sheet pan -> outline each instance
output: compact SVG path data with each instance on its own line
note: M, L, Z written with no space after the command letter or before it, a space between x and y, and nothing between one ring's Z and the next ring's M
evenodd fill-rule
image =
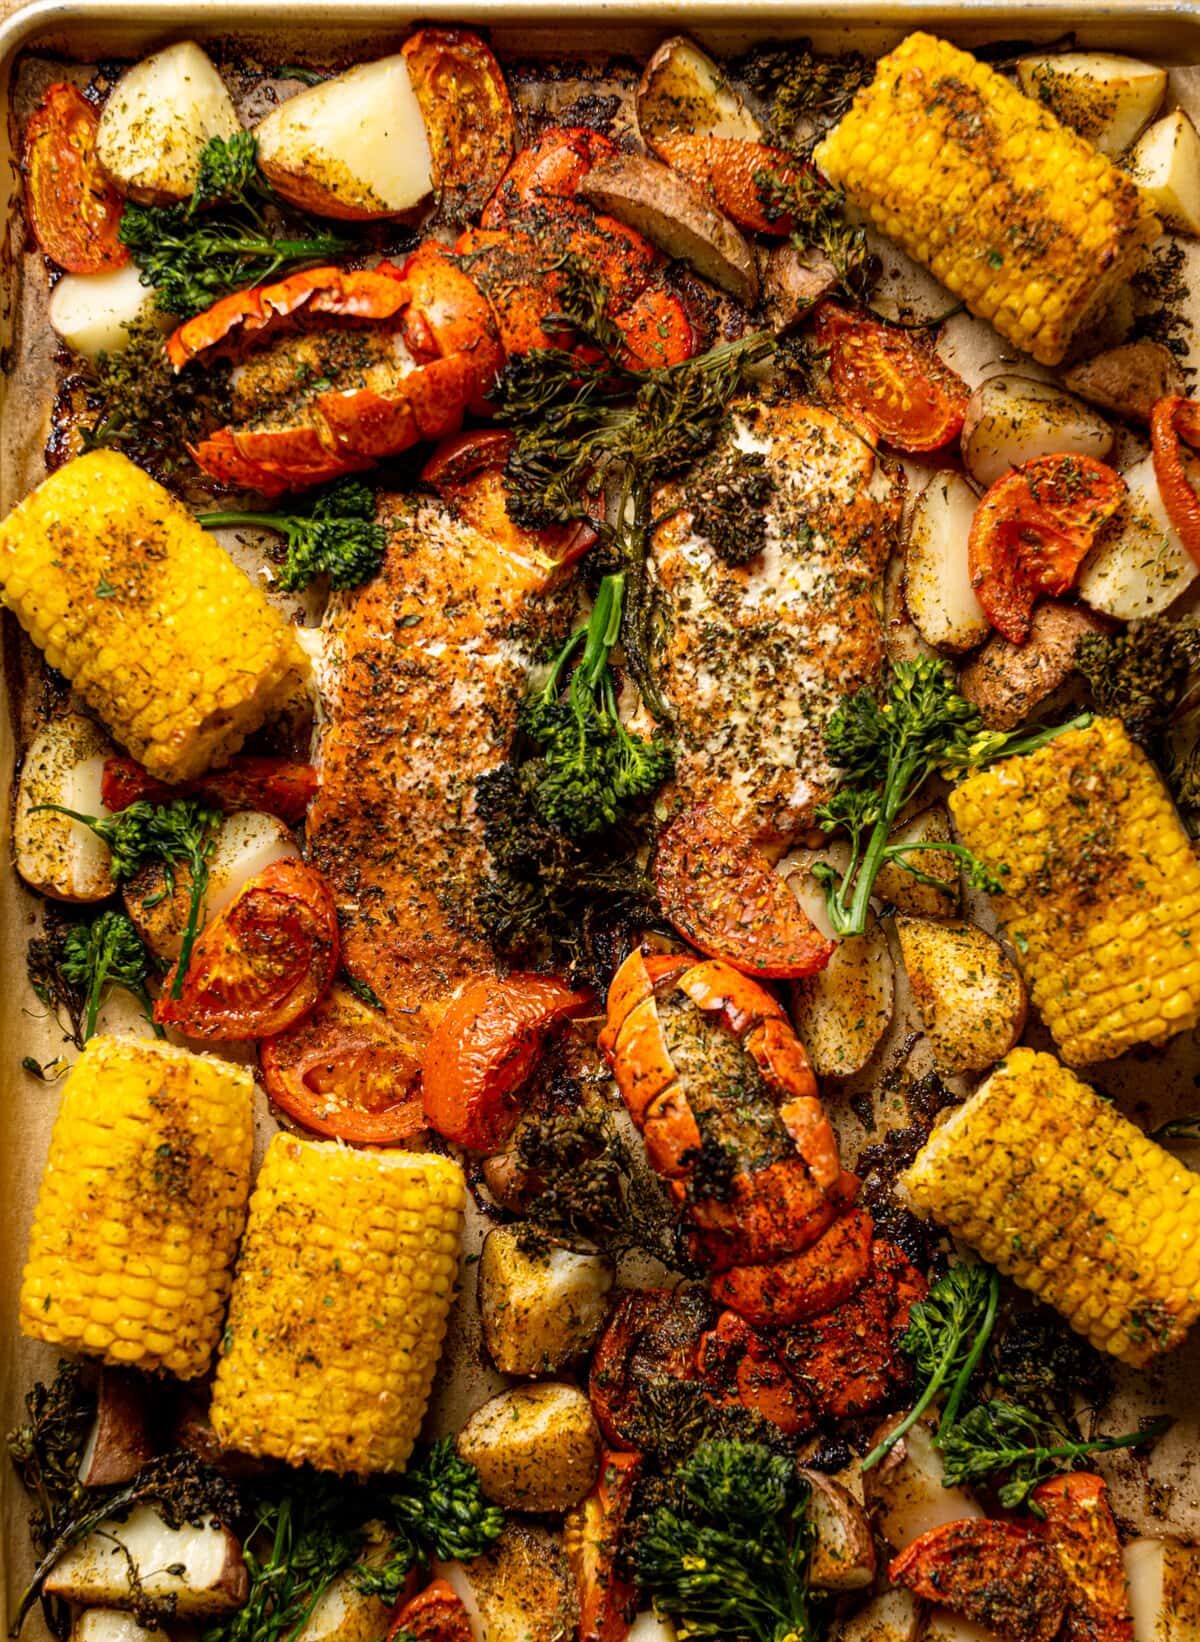
M1021 3L876 3L872 0L590 0L528 0L522 5L496 0L429 0L417 11L364 0L212 0L202 8L192 0L40 0L0 26L0 87L9 116L0 130L0 507L5 513L40 476L44 409L38 397L50 367L41 260L25 248L13 138L13 95L22 75L59 76L66 64L126 59L185 36L230 46L255 59L323 62L382 54L398 45L415 21L455 21L486 26L501 56L545 54L559 61L574 53L621 51L642 57L667 33L686 29L718 53L738 49L757 39L809 35L820 48L883 52L914 27L930 28L968 46L1000 40L1051 41L1071 31L1082 45L1110 47L1169 63L1200 63L1200 0L1025 0ZM7 799L0 812L0 1433L17 1422L26 1385L53 1367L55 1352L19 1339L16 1326L16 1294L32 1206L57 1103L56 1086L40 1084L19 1069L22 1054L48 1059L62 1042L27 986L23 955L37 912L11 866ZM1162 1372L1118 1391L1110 1416L1169 1408L1179 1421L1150 1464L1114 1455L1110 1475L1119 1512L1132 1530L1200 1537L1200 1342L1193 1342ZM1178 1039L1165 1056L1131 1057L1096 1077L1134 1115L1162 1118L1196 1108L1200 1084L1200 1042ZM498 1381L480 1366L470 1263L434 1420L453 1424ZM23 1493L0 1457L0 1602L7 1617L30 1568ZM28 708L29 689L14 623L5 616L6 710L0 710L0 790L7 794ZM260 1142L274 1125L262 1111ZM32 1618L24 1633L32 1639L41 1623ZM853 1128L848 1108L837 1115Z

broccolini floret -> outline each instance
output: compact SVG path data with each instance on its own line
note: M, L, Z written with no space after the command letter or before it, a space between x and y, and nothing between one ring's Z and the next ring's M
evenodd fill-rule
M140 1003L157 1036L164 1036L163 1029L153 1022L151 1001L146 986L149 969L148 954L131 920L124 913L107 909L90 922L80 922L69 927L64 937L60 968L63 979L80 996L82 1004L82 1038L85 1043L95 1032L99 1010L111 988L118 987L130 992Z
M277 584L283 592L299 591L321 575L328 576L331 589L344 590L364 584L378 572L386 549L386 529L377 521L374 489L360 479L346 477L298 503L296 511L288 514L226 509L197 516L204 527L251 526L266 528L283 535L287 545L286 558L277 575Z

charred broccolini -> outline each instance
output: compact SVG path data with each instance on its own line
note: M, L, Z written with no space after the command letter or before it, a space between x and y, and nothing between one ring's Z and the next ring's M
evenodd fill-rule
M199 523L208 528L248 526L270 529L286 538L286 558L276 575L276 585L284 592L300 591L320 576L328 576L330 588L340 591L362 585L377 573L387 547L386 529L377 521L374 489L362 480L347 477L312 495L295 512L287 514L241 510L222 510L199 515Z

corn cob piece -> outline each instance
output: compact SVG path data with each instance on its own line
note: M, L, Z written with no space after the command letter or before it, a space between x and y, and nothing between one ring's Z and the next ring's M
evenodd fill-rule
M22 1332L36 1339L99 1355L107 1361L192 1378L205 1372L216 1347L250 1187L253 1135L253 1079L249 1070L162 1043L101 1036L90 1039L64 1086L35 1213L20 1294Z
M1176 1345L1200 1314L1200 1179L1049 1055L1023 1047L1013 1050L971 1097L935 1131L902 1178L913 1202L1021 1285L1054 1307L1095 1346L1135 1366Z
M995 903L1025 975L1033 999L1067 1064L1081 1065L1118 1055L1137 1043L1159 1044L1200 1021L1200 867L1160 776L1117 719L1094 719L1089 727L1064 733L1030 756L1007 759L963 781L948 801L959 833L969 848L1000 878L1004 886Z
M75 459L48 478L0 524L0 594L53 667L65 675L121 743L157 777L172 781L192 778L233 753L296 690L308 667L292 629L227 554L164 489L128 459L113 451L98 451Z
M898 244L1003 336L1047 365L1061 361L1076 331L1105 307L1161 230L1144 195L1111 161L989 67L944 41L916 32L880 61L873 82L859 91L849 112L814 151L817 164L869 216L876 229Z
M279 1133L271 1141L252 1197L214 1389L210 1418L222 1443L246 1452L338 1472L401 1471L408 1460L425 1411L455 1289L466 1189L458 1164L434 1154L359 1151Z

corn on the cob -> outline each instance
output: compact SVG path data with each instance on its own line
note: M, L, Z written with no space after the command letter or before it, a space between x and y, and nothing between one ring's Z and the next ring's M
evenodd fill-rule
M1200 1179L1049 1055L1018 1047L934 1134L902 1177L913 1202L1020 1284L1057 1309L1097 1347L1137 1366L1175 1345L1200 1314Z
M1059 362L1086 319L1099 313L1136 268L1146 247L1160 232L1150 206L1135 184L1098 151L986 65L942 40L916 32L878 63L874 81L859 91L850 110L814 152L817 164L873 222L1005 337L1047 365Z
M211 1418L221 1442L246 1452L339 1472L400 1470L409 1457L427 1405L455 1287L466 1190L458 1164L436 1155L361 1151L281 1134L272 1138L253 1194L214 1389Z
M78 458L49 477L0 524L0 594L51 664L65 675L128 751L162 780L187 780L233 752L298 687L307 665L291 627L223 550L160 485L118 452L99 451Z
M245 1218L253 1145L253 1079L249 1070L161 1043L98 1036L89 1041L64 1086L35 1213L20 1295L21 1328L32 1337L100 1355L107 1361L193 1377L205 1372L218 1340L236 1246Z
M1160 1043L1200 1021L1200 866L1156 769L1116 719L1095 719L1087 728L1065 732L1034 754L1003 761L963 781L949 801L962 840L1002 881L996 908L1017 951L1030 992L1065 1061L1076 1066L1118 1055L1137 1043Z

